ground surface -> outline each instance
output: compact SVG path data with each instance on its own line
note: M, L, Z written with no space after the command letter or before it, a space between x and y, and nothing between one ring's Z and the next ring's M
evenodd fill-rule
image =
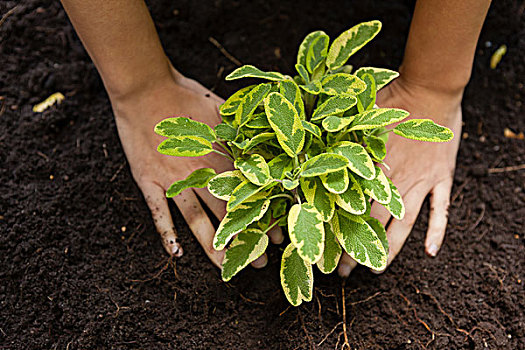
M165 348L190 349L284 349L333 348L342 342L341 279L317 275L314 301L298 308L289 308L280 288L278 272L280 247L272 247L269 265L260 272L249 268L231 283L224 284L175 210L186 253L177 263L178 279L168 265L144 201L133 181L119 142L107 97L96 72L57 1L1 1L0 6L1 17L0 32L0 348L12 349ZM422 250L428 210L426 205L407 244L387 273L378 277L363 269L357 269L346 284L348 338L354 349L525 349L524 235L525 201L525 171L487 174L479 169L525 164L525 141L505 138L502 130L524 131L525 22L523 1L494 1L478 47L473 78L464 98L464 130L469 136L461 144L447 239L437 259L429 259ZM297 1L285 6L279 1L236 2L230 1L149 1L166 50L177 68L225 97L239 85L225 84L221 78L235 67L207 40L212 35L242 62L292 72L295 49L304 35L312 30L324 28L332 37L358 21L378 18L384 22L383 32L366 53L356 55L352 63L394 68L399 64L409 23L412 3L404 1L362 1L341 7L340 2ZM64 103L41 114L32 113L31 106L57 90L67 95ZM510 48L496 70L489 69L490 54L502 43Z

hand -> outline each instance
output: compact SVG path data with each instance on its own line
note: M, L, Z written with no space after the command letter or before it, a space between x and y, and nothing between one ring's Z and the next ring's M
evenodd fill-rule
M166 251L171 255L179 257L183 252L172 221L165 192L173 182L184 178L197 169L205 167L212 167L219 173L233 168L232 163L221 156L214 153L198 158L173 157L160 154L156 149L159 143L164 139L154 133L154 126L164 118L172 116L186 116L205 123L213 127L221 121L217 107L224 101L195 81L184 77L174 70L161 81L154 82L148 87L130 94L111 98L119 135L134 178L143 193ZM225 202L215 198L205 189L189 189L173 199L178 207L190 228L212 262L218 267L222 262L225 251L216 251L213 247L212 243L215 232L213 225L200 203L197 196L207 205L220 221L226 213ZM251 264L256 267L263 267L267 261L266 254ZM282 233L274 231L270 236L274 242L282 240Z
M383 167L386 175L390 177L400 192L404 201L406 212L404 219L399 221L393 218L387 227L392 215L378 203L372 203L371 216L379 219L386 228L389 245L388 264L397 256L411 231L426 195L430 193L430 215L425 244L425 252L434 258L439 250L443 241L447 224L449 204L457 153L460 141L462 117L461 108L462 90L456 92L436 91L430 88L407 81L400 77L378 93L377 104L382 107L394 107L404 109L410 112L410 118L429 118L453 131L455 135L454 139L447 143L433 143L408 140L392 133L387 143L387 156L384 162L390 167L390 171ZM345 253L341 259L338 272L343 277L348 276L357 263Z

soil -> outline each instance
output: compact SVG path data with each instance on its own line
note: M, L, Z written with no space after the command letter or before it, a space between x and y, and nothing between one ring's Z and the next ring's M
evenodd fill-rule
M271 247L269 265L258 272L249 267L230 283L223 283L174 207L176 222L186 254L173 265L166 257L143 198L131 176L119 142L109 102L100 79L58 1L1 1L0 6L0 299L0 348L5 349L241 349L332 349L343 344L342 279L316 273L314 300L297 308L289 307L280 287L278 272L281 247ZM487 168L501 168L525 163L525 141L504 137L504 128L525 132L525 21L523 0L493 1L477 50L472 78L464 97L464 133L459 155L446 241L437 259L424 255L423 244L428 213L427 202L404 249L386 273L377 276L359 267L345 283L347 337L353 349L525 349L525 224L525 171L486 172ZM241 86L222 80L235 66L208 40L213 37L241 62L256 64L263 68L292 72L296 47L307 32L322 28L333 37L359 21L377 18L385 23L381 36L351 60L356 67L365 64L396 69L400 62L413 7L413 1L362 1L353 3L296 1L286 5L279 1L157 1L149 3L164 45L175 66L224 97ZM41 113L32 113L32 106L58 90L66 95L64 102ZM503 43L509 48L496 70L488 68L491 54Z

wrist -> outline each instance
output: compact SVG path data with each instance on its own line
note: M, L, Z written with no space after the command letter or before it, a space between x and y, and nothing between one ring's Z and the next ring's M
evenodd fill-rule
M444 72L439 74L437 74L426 72L421 73L418 69L414 68L410 65L403 62L399 69L401 79L408 85L418 88L424 89L444 96L457 97L461 100L464 90L470 79L471 73L470 69L464 69L459 73Z

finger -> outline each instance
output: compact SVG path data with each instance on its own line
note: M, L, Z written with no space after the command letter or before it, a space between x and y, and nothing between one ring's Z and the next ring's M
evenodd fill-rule
M197 194L214 214L218 220L222 220L226 214L226 202L218 199L211 194L206 188L200 189L194 189Z
M268 261L267 254L265 253L251 263L251 265L255 268L259 269L264 267L266 266Z
M282 230L280 226L276 225L268 232L268 235L273 244L281 244L284 240L284 236L282 232Z
M384 206L379 203L375 201L373 201L371 209L370 216L379 220L385 228L387 224L391 217L390 213Z
M393 220L387 228L387 237L389 244L389 248L387 266L391 265L390 264L400 251L409 235L418 216L422 204L427 193L428 193L422 185L410 189L407 194L403 196L405 203L406 213L403 220ZM380 271L372 271L375 273L381 273L385 270Z
M144 194L148 206L151 212L153 220L157 230L161 237L163 245L168 254L178 257L182 256L183 250L177 239L177 235L173 223L166 198L164 189L155 183L149 183L145 184L142 184L141 188Z
M209 218L199 202L197 197L193 190L188 189L184 191L178 196L173 198L176 204L183 216L190 229L210 259L216 266L220 267L224 256L224 251L216 251L213 246L213 239L215 232L215 230Z
M344 251L339 262L338 271L339 276L344 278L348 277L353 269L357 266L357 262L353 259L345 252Z
M432 191L432 195L430 201L430 212L428 229L425 244L426 253L434 258L441 247L445 234L448 218L448 210L450 202L450 195L453 182L452 177L437 184Z

